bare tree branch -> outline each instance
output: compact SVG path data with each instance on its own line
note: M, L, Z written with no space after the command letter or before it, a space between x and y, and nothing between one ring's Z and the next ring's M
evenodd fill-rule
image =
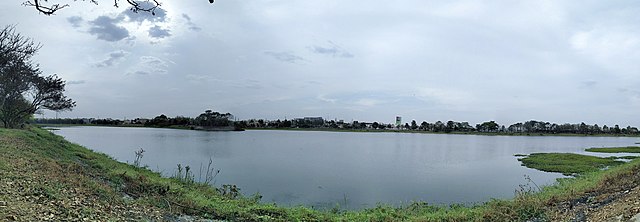
M58 4L53 4L50 6L44 6L40 4L42 2L39 0L34 0L32 1L27 1L23 3L23 5L33 7L37 8L35 9L37 10L45 15L52 15L57 11L70 6L67 4L62 5ZM42 1L47 2L47 0Z
M60 10L71 6L68 4L52 3L47 5L43 5L43 3L49 3L49 0L28 0L22 4L25 6L34 7L38 11L43 14L49 16ZM135 12L148 12L155 16L155 10L162 5L158 0L125 0L127 4L132 8L129 9ZM113 7L119 8L119 4L120 0L114 0ZM88 0L92 3L98 5L98 0ZM213 4L215 0L209 0L209 2ZM142 4L146 2L151 4Z

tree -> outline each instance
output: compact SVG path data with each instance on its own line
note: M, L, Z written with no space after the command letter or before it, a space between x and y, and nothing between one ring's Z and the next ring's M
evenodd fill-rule
M63 9L71 6L68 4L55 3L61 0L28 0L22 4L29 7L34 7L37 11L45 15L52 15L59 10ZM157 0L143 0L145 1L137 0L126 0L126 3L131 7L130 10L134 12L148 12L155 16L155 10L161 7L161 3ZM119 7L120 0L113 0L113 6L117 8ZM99 4L99 0L89 0L90 3L97 5ZM209 0L210 3L214 3L214 0Z
M451 132L455 130L455 126L456 124L455 122L450 120L451 121L447 121L446 125L445 132Z
M495 132L499 129L499 125L494 121L490 121L488 122L484 122L481 124L477 124L476 128L477 128L478 131L483 132Z
M418 126L415 120L412 120L411 123L411 130L415 130L419 127Z
M422 130L426 130L425 131L428 129L428 125L430 125L425 121L423 121L420 126L421 131Z
M56 75L42 76L42 72L37 65L32 63L31 59L42 46L35 43L30 39L15 32L15 26L7 26L0 31L0 119L5 127L10 128L15 128L21 125L30 117L34 114L44 109L55 111L71 110L75 106L75 102L65 96L64 93L65 82Z
M227 113L223 114L218 112L214 112L211 110L206 110L205 112L201 114L197 117L194 120L195 125L206 127L212 127L231 126L232 124L231 120L233 119L233 115L229 113Z

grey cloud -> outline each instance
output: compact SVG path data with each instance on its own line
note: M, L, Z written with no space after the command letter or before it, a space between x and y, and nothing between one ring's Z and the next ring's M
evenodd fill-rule
M116 51L109 53L108 58L94 65L96 67L105 67L112 66L116 64L126 56L129 53L121 50L120 51Z
M171 36L170 30L166 29L164 29L161 27L156 25L156 26L151 27L148 32L149 36L155 38L163 38Z
M589 88L591 88L597 86L598 82L593 80L585 80L587 81L582 81L581 83L582 87Z
M305 59L290 52L279 52L269 51L265 51L264 54L271 56L276 59L280 61L292 63L295 63L300 61L304 61Z
M84 21L82 17L76 16L70 16L72 17L68 17L67 20L72 26L72 27L76 28L80 27L83 21Z
M139 70L137 71L136 71L128 73L129 74L137 75L141 75L146 76L144 75L149 75L152 73L145 71Z
M144 65L152 67L168 67L168 63L163 60L159 58L152 56L141 56L140 58L142 66L143 65Z
M167 70L169 66L168 62L164 60L157 57L151 56L141 56L139 59L139 63L135 66L136 70L131 71L126 74L144 75L159 74L164 74L168 73L168 70Z
M158 22L162 22L166 21L166 12L167 11L162 8L156 8L154 12L153 13L143 12L136 12L132 10L128 9L122 12L122 14L129 18L129 21L133 21L135 22L142 23L143 21ZM150 8L154 6L154 3L147 1L143 1L145 2L139 2L141 8Z
M186 14L182 14L182 17L187 21L187 25L189 26L188 28L193 31L199 31L202 29L196 25L196 24L192 22L191 17Z
M355 56L336 44L330 41L328 41L329 46L319 46L315 45L308 48L313 52L319 54L329 55L333 57L349 58L353 58Z
M69 85L75 85L84 84L87 82L84 80L77 80L73 81L67 81L66 84Z
M231 86L236 88L255 89L264 89L264 83L258 80L254 79L219 79L212 76L206 75L199 75L189 74L184 77L188 80L197 83L204 83L208 84L212 82L216 82L226 86Z
M112 42L119 41L128 37L129 37L129 31L123 27L117 24L123 21L123 17L119 17L113 18L106 16L99 16L99 17L89 23L93 26L89 29L89 33L96 36L99 39Z

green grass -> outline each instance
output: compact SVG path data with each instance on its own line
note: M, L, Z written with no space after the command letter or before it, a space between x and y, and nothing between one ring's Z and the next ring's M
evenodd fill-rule
M526 157L519 159L522 163L523 166L547 172L555 172L562 173L566 175L579 174L584 174L582 173L597 171L606 167L619 165L625 162L615 160L615 158L604 158L592 156L569 153L533 153Z
M0 129L0 142L7 142L0 145L0 160L14 158L25 158L38 163L50 161L60 165L68 178L81 178L75 183L55 184L35 189L45 195L55 199L65 194L57 193L57 187L81 186L95 191L99 198L122 202L122 191L128 191L140 196L134 202L159 207L168 211L170 204L172 213L183 213L233 221L524 221L534 218L544 219L552 217L548 202L566 200L578 197L594 190L610 187L613 182L620 183L633 177L628 174L640 170L640 163L637 159L626 164L610 159L567 154L532 154L522 159L524 163L537 162L537 166L549 165L556 167L546 170L554 172L580 172L581 176L559 180L556 185L543 187L541 192L531 192L538 189L521 190L512 200L494 200L470 206L457 205L439 206L419 202L400 207L382 205L368 209L353 211L347 211L339 209L317 210L302 206L294 207L281 207L274 204L260 203L257 198L249 197L230 198L222 195L216 188L196 183L188 183L172 178L163 177L158 173L142 168L119 162L104 154L94 152L81 146L67 142L61 137L39 128L33 128L28 130L14 130ZM7 143L20 144L23 149L2 149ZM0 164L0 170L11 166L7 164ZM613 166L608 170L600 171L604 166ZM168 192L161 192L164 187L169 187Z
M629 146L627 147L620 147L600 148L590 148L586 149L586 151L591 152L610 153L640 153L640 147L636 146Z

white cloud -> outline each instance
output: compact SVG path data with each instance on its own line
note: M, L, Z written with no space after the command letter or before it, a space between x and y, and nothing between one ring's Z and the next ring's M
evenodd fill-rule
M124 59L124 58L128 53L128 52L121 50L117 50L119 51L115 51L108 54L107 58L93 65L96 67L107 67L115 65L120 61Z
M292 53L292 52L283 51L281 52L269 51L265 51L264 54L272 57L280 61L290 63L296 63L300 62L305 61L305 59Z
M336 44L330 41L329 40L325 46L314 45L309 47L309 48L313 53L320 54L329 55L333 57L348 58L352 58L355 56Z
M183 12L182 17L186 20L188 28L193 31L199 31L202 29L198 26L193 22L192 21L191 17L186 14L185 15Z
M167 29L163 29L163 28L157 25L152 27L151 27L148 32L149 36L155 38L165 38L171 36L170 32L171 31Z
M77 85L84 84L87 82L83 80L76 80L74 81L67 81L66 84L69 85Z
M168 72L169 64L172 62L153 56L140 56L139 61L135 67L134 71L129 71L128 74L141 75L148 75L167 74Z

